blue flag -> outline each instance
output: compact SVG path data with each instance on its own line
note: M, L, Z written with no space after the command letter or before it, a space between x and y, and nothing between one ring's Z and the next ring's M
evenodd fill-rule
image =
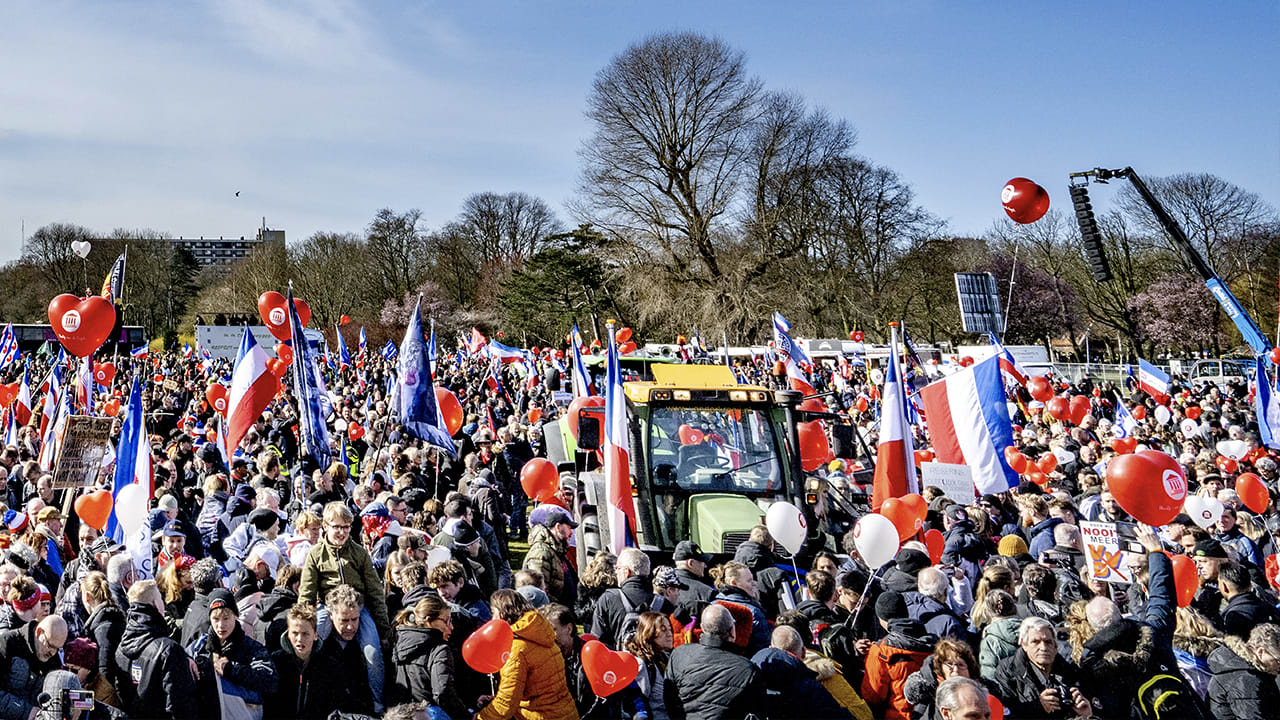
M337 338L340 367L345 368L350 366L350 355L339 327L335 326Z
M394 359L398 353L397 349L393 341L389 339L383 348L381 354L387 361Z
M298 407L298 432L302 453L311 455L322 469L330 464L331 452L325 420L331 406L313 351L305 335L294 304L291 286L286 295L293 348L292 374Z
M1253 402L1259 429L1260 440L1263 446L1274 449L1280 448L1280 400L1267 375L1267 355L1257 355L1256 360L1255 389Z
M145 453L149 460L149 445L145 433L140 384L137 375L135 375L124 416L116 452L116 462L112 488L113 501L126 486L134 483L141 470L146 470L149 480L149 468L137 468L138 458L141 453ZM119 526L114 511L109 517L105 532L106 536L121 543L125 540L123 531Z
M367 349L367 339L365 331L362 325L359 332L358 351L361 355L364 355Z
M421 321L419 298L402 342L398 365L399 385L399 419L409 434L456 457L457 451L446 425L439 406L431 376L425 339Z
M437 369L437 358L436 339L434 329L434 321L432 320L430 326L430 336L428 346L428 357L432 380L434 381Z

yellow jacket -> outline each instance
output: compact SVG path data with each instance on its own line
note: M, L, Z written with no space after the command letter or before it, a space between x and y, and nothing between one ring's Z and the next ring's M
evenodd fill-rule
M836 662L807 648L804 661L807 667L817 673L817 679L839 704L849 710L856 720L873 720L872 711L866 703L857 693L843 676L839 666Z
M530 611L513 625L514 639L511 652L500 673L500 682L497 693L490 703L478 713L479 720L508 720L515 717L524 720L578 720L579 716L567 684L564 660L555 638L554 630L548 621L535 611Z

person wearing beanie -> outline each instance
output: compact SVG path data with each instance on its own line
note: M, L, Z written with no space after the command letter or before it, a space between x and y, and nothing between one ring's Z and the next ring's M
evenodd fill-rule
M1021 536L1014 534L1010 534L1002 537L997 545L998 552L1001 556L1012 557L1028 553L1029 549L1027 543Z
M225 716L231 708L220 706L224 696L228 703L244 703L251 711L260 713L264 700L277 690L278 676L267 650L243 630L236 601L230 590L219 588L209 593L208 611L210 630L193 644L189 652L195 661L199 671L197 681L197 697L201 708L221 708ZM210 711L209 715L218 716L217 712ZM221 681L221 693L216 683Z
M893 720L910 720L912 707L905 697L904 690L907 678L919 670L939 639L927 632L922 624L909 618L906 601L901 593L890 589L881 593L874 603L877 621L887 633L884 638L872 644L867 652L860 694L871 708L875 717Z
M64 645L64 664L79 682L81 687L93 691L95 701L119 710L123 710L123 702L112 683L99 669L99 645L91 640L83 638L74 638ZM46 683L46 693L48 682L48 677Z

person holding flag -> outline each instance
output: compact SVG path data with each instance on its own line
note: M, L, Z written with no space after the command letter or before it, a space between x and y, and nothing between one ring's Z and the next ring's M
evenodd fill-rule
M298 435L303 454L310 455L320 469L328 467L331 457L330 441L325 420L332 410L323 379L309 343L306 339L293 299L291 283L285 296L294 348L291 368L295 394L298 402Z

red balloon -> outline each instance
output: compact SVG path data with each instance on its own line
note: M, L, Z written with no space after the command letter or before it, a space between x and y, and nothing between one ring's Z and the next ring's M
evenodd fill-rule
M1199 585L1198 571L1194 561L1189 557L1180 554L1171 556L1171 560L1175 585L1177 603L1178 607L1188 607L1194 599Z
M108 416L114 417L117 416L120 408L120 400L117 398L112 398L103 404L103 412Z
M1050 205L1050 197L1043 187L1028 179L1021 177L1017 177L1010 180L1003 189L1001 195L1001 201L1004 208L1009 217L1019 224L1026 224L1032 223L1043 217Z
M354 422L348 424L347 432L351 440L358 440L364 437L366 431L362 426Z
M536 457L527 461L521 469L520 474L520 482L527 496L539 502L545 502L559 492L559 474L554 464L545 458Z
M1133 417L1137 420L1141 420L1145 419L1147 415L1147 411L1145 405L1137 405L1132 409L1131 413Z
M79 518L88 525L100 531L104 529L112 511L114 501L111 492L107 490L98 490L78 497L74 502L74 509Z
M828 440L820 421L812 421L807 423L799 423L797 427L798 441L803 471L810 472L816 470L830 458L830 448Z
M293 352L291 346L282 343L276 345L274 349L278 358L287 365L293 362Z
M631 341L627 341L618 345L618 351L622 354L629 354L633 352L637 349L637 344Z
M1136 438L1128 437L1124 438L1118 438L1111 441L1111 448L1121 455L1133 453L1136 450L1137 442Z
M936 565L941 561L941 557L945 547L945 538L942 532L936 529L930 529L924 533L925 542L930 558L932 564Z
M164 375L160 374L157 374L152 377L154 383L161 383L165 380ZM268 367L270 367L270 361L268 361Z
M1050 416L1062 422L1067 422L1071 417L1070 401L1064 397L1054 397L1046 403L1046 408Z
M899 498L889 498L883 502L878 512L893 523L898 532L900 542L904 542L922 528L923 522L916 517L914 509Z
M589 397L579 397L571 401L568 407L568 423L569 429L576 442L578 435L579 412L582 408L593 407L599 407L603 408L605 405L605 398L598 396L593 396Z
M436 386L434 390L441 413L450 435L456 435L463 425L464 413L461 405L456 395L446 388Z
M586 642L581 652L581 661L583 670L594 693L600 697L607 697L631 684L635 679L639 671L639 664L636 658L629 653L612 651L597 639Z
M1013 446L1007 446L1004 451L1006 461L1011 469L1020 474L1027 470L1029 461L1026 457Z
M851 341L856 342L861 342L864 340L865 336L864 332L859 330L855 330L850 332L850 337Z
M278 358L272 358L267 360L266 364L269 371L277 378L283 378L288 369L288 365Z
M933 461L934 456L931 451L922 449L923 450L916 450L914 453L915 464L918 466L924 463Z
M1048 402L1054 397L1054 391L1050 382L1047 378L1040 376L1034 376L1027 381L1027 390L1034 399L1041 402Z
M117 372L116 366L112 363L108 362L104 362L96 365L94 370L95 380L99 385L109 386L113 380Z
M987 700L989 708L991 720L1000 720L1005 716L1006 711L1001 701L989 692Z
M48 308L48 318L55 334L68 353L81 358L91 355L106 341L115 323L116 313L114 305L101 296L91 296L83 299L71 294L60 294L51 301Z
M627 343L631 338L633 333L631 328L627 327L623 327L616 331L615 336L615 340L619 343Z
M922 527L928 512L928 504L921 495L915 493L911 493L900 497L901 502L908 507L911 511L921 527Z
M530 409L528 413L528 420L531 424L535 424L539 422L542 416L542 412L541 408L536 407Z
M509 657L514 637L510 625L501 619L494 619L487 622L469 636L462 646L462 655L467 664L478 672L487 674L499 672Z
M866 412L869 407L869 400L865 397L859 397L856 402L856 406L859 412Z
M1271 361L1275 364L1280 364L1280 347L1276 347L1278 348L1273 348L1270 352L1270 357Z
M351 318L347 315L343 314L340 318L340 325L345 325L351 322Z
M1058 464L1058 458L1052 453L1047 453L1039 458L1036 463L1036 464L1040 471L1046 474L1052 473Z
M206 390L205 397L210 406L217 412L225 417L228 403L228 392L227 387L219 383L211 383Z
M1162 526L1173 520L1181 510L1186 497L1187 484L1181 468L1173 458L1162 452L1147 450L1136 453L1121 455L1111 460L1106 467L1106 484L1121 507L1139 521L1154 526Z
M969 367L973 365L975 361L973 357L965 355L959 359L959 364L963 367Z
M1029 480L1038 485L1043 485L1047 483L1049 478L1046 474L1039 469L1036 465L1029 463L1025 477Z
M259 296L258 307L261 319L273 336L278 340L288 340L291 336L291 330L289 317L285 304L286 300L285 296L275 291L268 291ZM297 312L300 323L304 327L308 324L311 313L309 306L305 301L295 298L294 307Z
M1270 502L1270 496L1266 486L1255 473L1243 473L1236 479L1235 488L1237 493L1246 506L1255 513L1262 514Z
M1195 420L1201 416L1202 412L1202 408L1199 406L1190 406L1184 409L1184 414L1188 419Z
M1089 413L1091 409L1091 404L1089 399L1085 396L1073 396L1069 405L1071 418L1071 422L1078 426Z
M1236 460L1223 456L1218 456L1215 461L1217 466L1223 473L1232 474L1238 470L1238 464Z

